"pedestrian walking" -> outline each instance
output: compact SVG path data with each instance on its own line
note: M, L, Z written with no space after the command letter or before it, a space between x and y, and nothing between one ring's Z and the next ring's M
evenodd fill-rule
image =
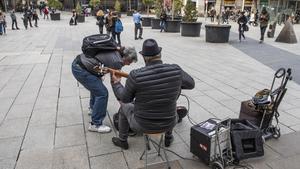
M253 24L251 25L254 26L255 26L255 15L253 10L250 15L249 25Z
M47 6L43 9L44 16L44 20L47 16L47 21L49 18L49 10Z
M22 19L23 21L24 26L27 31L28 28L28 19L27 12L25 12Z
M259 43L262 43L264 40L264 35L267 28L270 17L268 11L267 13L266 7L263 7L261 13L260 18L259 16L260 26L261 35Z
M12 25L12 30L16 30L15 29L19 30L18 26L17 25L17 19L15 14L15 10L13 9L11 12L10 17L11 15ZM15 27L17 28L14 28Z
M33 27L32 24L31 20L33 15L33 14L32 10L28 7L27 11L26 9L27 16L26 14L30 27Z
M39 18L37 13L35 10L33 13L33 17L32 17L34 21L34 26L37 27L38 27L38 22Z
M6 34L6 29L5 28L6 24L5 21L5 17L4 13L0 10L0 35Z
M71 25L77 25L77 20L78 16L76 11L75 10L74 8L72 11L72 16L69 23Z
M120 37L121 33L123 30L123 25L120 19L120 17L117 17L117 19L115 23L115 34L117 37L119 47L120 45L121 47L121 41Z
M245 31L247 31L247 16L246 18L245 13L243 10L240 14L240 16L237 21L238 25L239 23L239 29L238 27L239 31L239 40L241 43L241 38L242 36L244 40L245 39L244 32Z
M133 15L133 19L135 26L135 31L134 29L135 36L135 40L142 39L143 29L141 24L142 18L139 12L140 11L135 11ZM137 37L138 32L139 30L139 37Z
M163 10L160 16L160 31L161 33L164 29L165 32L165 26L167 18L167 15L165 11Z
M216 13L216 11L213 6L210 11L210 14L211 22L214 22L214 20Z
M112 11L108 10L108 14L106 15L105 20L106 33L111 36L112 36L112 32L113 20L113 15Z
M115 25L118 18L118 17L116 12L112 12L111 24L110 28L112 36L112 37L116 42L116 35L117 35L115 30L116 30L115 26L117 25Z
M99 28L99 33L102 34L103 34L104 19L104 13L102 9L101 9L97 12L96 17L97 15L97 24Z

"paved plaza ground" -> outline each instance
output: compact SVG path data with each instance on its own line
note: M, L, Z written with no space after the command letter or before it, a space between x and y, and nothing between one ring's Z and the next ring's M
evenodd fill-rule
M61 21L39 20L39 28L31 28L25 30L19 17L19 26L22 30L14 31L10 30L10 20L7 16L8 26L7 36L0 36L0 169L134 169L142 167L144 163L138 159L144 148L143 138L139 136L129 138L129 150L122 150L112 144L111 138L117 135L116 130L108 134L89 133L87 129L90 119L88 112L89 93L73 77L71 71L71 63L76 55L80 54L82 41L85 36L98 33L95 19L91 17L86 18L86 22L75 26L68 26L70 14L63 13ZM276 69L283 66L293 68L294 80L288 83L288 91L280 107L280 124L282 135L279 140L270 140L265 143L265 157L243 161L258 169L298 169L300 164L300 147L298 143L300 139L300 44L290 44L276 43L274 38L266 38L265 43L259 44L259 27L250 27L250 31L245 33L247 39L240 44L237 35L237 23L232 23L230 42L226 44L214 44L205 42L204 18L199 18L203 23L200 38L181 37L179 33L161 33L150 28L144 28L144 39L154 38L162 48L162 58L164 62L177 64L194 77L196 83L195 90L183 92L189 96L191 102L190 115L194 121L199 122L215 117L223 119L228 117L237 118L239 113L241 101L248 100L259 90L270 87ZM190 132L191 123L185 118L182 123L177 125L174 132L175 140L170 149L185 157L197 159L189 152ZM143 40L134 40L132 19L128 17L123 17L124 31L121 36L123 45L132 45L140 52ZM108 115L104 123L111 126L112 115L117 112L119 106L111 90L108 75L105 80L110 94L108 108ZM171 160L177 160L183 169L193 169L208 168L204 163L187 160L183 160L173 154L168 153ZM124 68L126 72L144 65L142 57L139 55L139 62ZM163 159L152 154L149 161L157 163ZM300 40L300 25L294 25L298 40ZM178 105L187 105L186 101L180 97ZM282 27L278 25L275 36L277 36Z

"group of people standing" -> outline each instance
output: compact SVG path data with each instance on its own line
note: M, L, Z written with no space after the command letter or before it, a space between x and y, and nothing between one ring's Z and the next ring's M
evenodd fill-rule
M33 27L32 24L31 20L32 21L33 19L34 23L34 26L37 27L38 27L38 23L39 17L35 9L33 9L27 8L29 9L25 10L22 18L25 29L28 29L28 24L29 22L29 26L32 27Z
M264 41L264 37L266 30L268 26L268 23L270 19L270 16L266 9L266 7L263 7L260 15L259 15L260 29L261 34L259 43L262 43ZM239 29L239 40L241 43L241 38L245 39L244 31L248 31L249 27L247 26L248 20L247 16L246 16L244 11L243 11L239 13L241 14L240 15L237 21L237 22L239 26L238 31ZM251 18L249 24L253 24L256 22L251 22ZM258 13L257 11L256 14ZM252 14L254 14L253 12Z
M99 29L99 33L101 34L105 33L103 32L104 26L106 29L106 34L110 35L118 44L120 47L121 45L121 33L123 30L123 26L120 16L117 12L110 10L105 11L107 12L106 15L102 9L98 9L100 10L96 13L96 20L97 18L96 25L97 25Z

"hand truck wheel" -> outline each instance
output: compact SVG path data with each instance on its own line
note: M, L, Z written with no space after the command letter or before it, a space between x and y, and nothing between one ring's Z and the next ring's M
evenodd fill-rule
M218 161L214 161L211 166L212 169L224 169L224 164L223 166L222 162Z
M273 133L272 134L273 138L278 139L281 135L280 129L278 128L274 128Z

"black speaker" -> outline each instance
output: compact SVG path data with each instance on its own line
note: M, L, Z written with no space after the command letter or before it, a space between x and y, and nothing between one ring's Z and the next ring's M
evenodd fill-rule
M247 120L235 119L231 119L231 136L232 146L234 157L237 160L247 159L250 158L263 156L264 154L263 144L262 133L258 127Z

